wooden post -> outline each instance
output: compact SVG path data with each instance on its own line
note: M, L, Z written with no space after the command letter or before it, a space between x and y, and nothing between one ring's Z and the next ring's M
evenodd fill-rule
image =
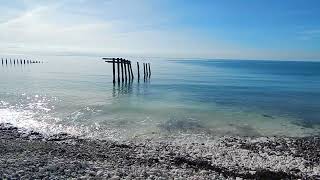
M22 59L20 59L20 64L22 64Z
M151 72L150 63L148 63L149 69L149 77L151 77Z
M121 70L122 78L122 82L124 82L124 78L123 67L123 60L125 60L121 58L120 61L121 59Z
M118 84L120 81L120 60L121 59L117 58L117 68L118 80Z
M145 71L145 63L143 63L144 71L143 69L144 74L144 78L145 78L145 74L146 76Z
M140 78L140 71L139 66L139 62L137 62L137 68L138 78L138 82Z
M8 64L7 59L6 60L6 64Z
M126 60L124 58L124 69L125 77L125 81L127 81L127 73Z
M146 76L148 79L149 74L148 76L149 73L148 72L148 63L146 63Z
M116 59L112 58L113 68L113 83L115 83L115 60Z
M24 60L24 64L26 64L26 60Z
M134 79L133 70L132 69L131 60L130 63L130 67L132 79Z
M128 73L129 82L131 79L131 75L130 71L129 60L126 61Z
M4 64L3 58L1 58L2 60L2 64Z

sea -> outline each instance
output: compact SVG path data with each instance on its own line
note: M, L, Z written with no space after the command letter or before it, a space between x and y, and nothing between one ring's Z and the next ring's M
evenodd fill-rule
M113 84L112 71L112 64L103 62L102 57L72 56L25 57L17 56L9 56L3 58L20 59L27 58L44 62L36 64L0 64L0 123L8 123L25 130L36 131L46 134L66 133L83 137L114 140L126 140L136 138L151 138L172 136L204 135L209 137L232 136L249 136L257 137L266 136L299 137L320 135L320 62L292 61L200 59L152 58L131 57L134 80L117 83ZM143 63L151 63L151 78L143 78ZM137 62L140 62L140 80L137 74Z

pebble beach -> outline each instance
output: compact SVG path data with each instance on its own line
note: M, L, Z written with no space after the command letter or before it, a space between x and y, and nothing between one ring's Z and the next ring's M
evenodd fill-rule
M281 137L219 137L204 141L180 141L176 139L144 139L118 142L114 141L82 138L76 137L63 133L48 136L32 131L24 131L9 124L0 124L0 179L121 179L320 179L320 137L291 138Z

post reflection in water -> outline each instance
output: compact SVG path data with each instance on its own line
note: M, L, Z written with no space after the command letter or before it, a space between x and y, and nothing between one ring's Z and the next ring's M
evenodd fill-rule
M125 95L130 95L134 94L138 96L142 93L143 93L147 90L150 83L150 79L148 80L146 80L141 84L138 80L135 84L134 81L126 81L119 83L117 83L113 84L113 90L112 95L114 98L119 97Z

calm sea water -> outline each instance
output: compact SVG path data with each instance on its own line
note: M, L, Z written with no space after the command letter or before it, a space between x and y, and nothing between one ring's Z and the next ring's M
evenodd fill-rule
M133 57L134 82L112 85L112 65L105 63L98 57L60 57L40 57L46 62L42 64L20 65L0 65L0 122L12 123L17 126L50 134L64 132L90 137L121 140L122 139L152 137L156 136L202 134L209 136L234 135L247 136L300 136L319 135L320 129L320 63L314 62L253 61L233 60L215 60L151 59L145 62L151 62L152 70L152 76L150 80L137 82L136 61Z

